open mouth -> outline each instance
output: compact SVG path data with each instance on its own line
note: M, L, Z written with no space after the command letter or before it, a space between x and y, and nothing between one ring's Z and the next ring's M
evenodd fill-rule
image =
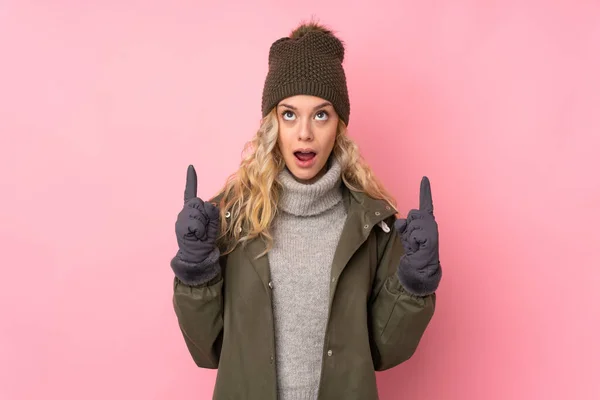
M308 152L298 151L294 153L295 157L301 161L309 161L313 159L316 155L316 153L314 152Z

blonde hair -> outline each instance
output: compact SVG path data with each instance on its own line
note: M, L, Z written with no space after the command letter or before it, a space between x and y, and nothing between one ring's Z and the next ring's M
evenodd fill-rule
M215 197L221 197L219 202L221 225L219 239L220 247L224 250L222 254L228 254L239 244L244 245L247 241L259 237L267 242L265 254L272 247L273 239L270 228L277 211L277 206L282 187L278 179L279 174L286 165L278 146L278 120L275 108L268 115L264 117L256 134L245 146L239 168L235 173L229 176L224 186ZM373 198L387 201L395 210L397 201L386 190L363 159L355 142L348 137L346 125L340 119L337 128L336 138L332 154L341 164L343 182L349 189L364 193Z

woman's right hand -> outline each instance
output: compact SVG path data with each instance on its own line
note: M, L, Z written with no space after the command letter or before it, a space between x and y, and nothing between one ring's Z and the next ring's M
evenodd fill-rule
M219 209L211 203L202 201L197 195L197 176L194 167L190 165L187 171L186 185L184 195L184 206L178 215L175 227L178 245L180 250L178 256L181 260L191 263L201 263L214 251L216 244L216 240L219 230Z

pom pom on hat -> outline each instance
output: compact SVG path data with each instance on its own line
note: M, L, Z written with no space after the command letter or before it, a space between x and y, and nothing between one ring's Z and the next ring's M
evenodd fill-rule
M302 37L309 32L313 32L315 31L323 33L334 36L333 32L328 28L323 25L316 22L305 23L301 24L290 33L289 37L292 39L297 39Z

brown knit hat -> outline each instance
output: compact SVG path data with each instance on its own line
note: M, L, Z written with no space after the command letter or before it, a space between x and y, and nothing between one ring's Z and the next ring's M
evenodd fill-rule
M299 25L288 37L280 38L271 45L269 55L269 69L265 82L262 97L262 116L266 116L282 99L292 96L302 94L317 96L330 101L341 119L347 126L349 121L350 106L345 74L342 65L345 50L342 42L328 29L316 23L312 22Z

